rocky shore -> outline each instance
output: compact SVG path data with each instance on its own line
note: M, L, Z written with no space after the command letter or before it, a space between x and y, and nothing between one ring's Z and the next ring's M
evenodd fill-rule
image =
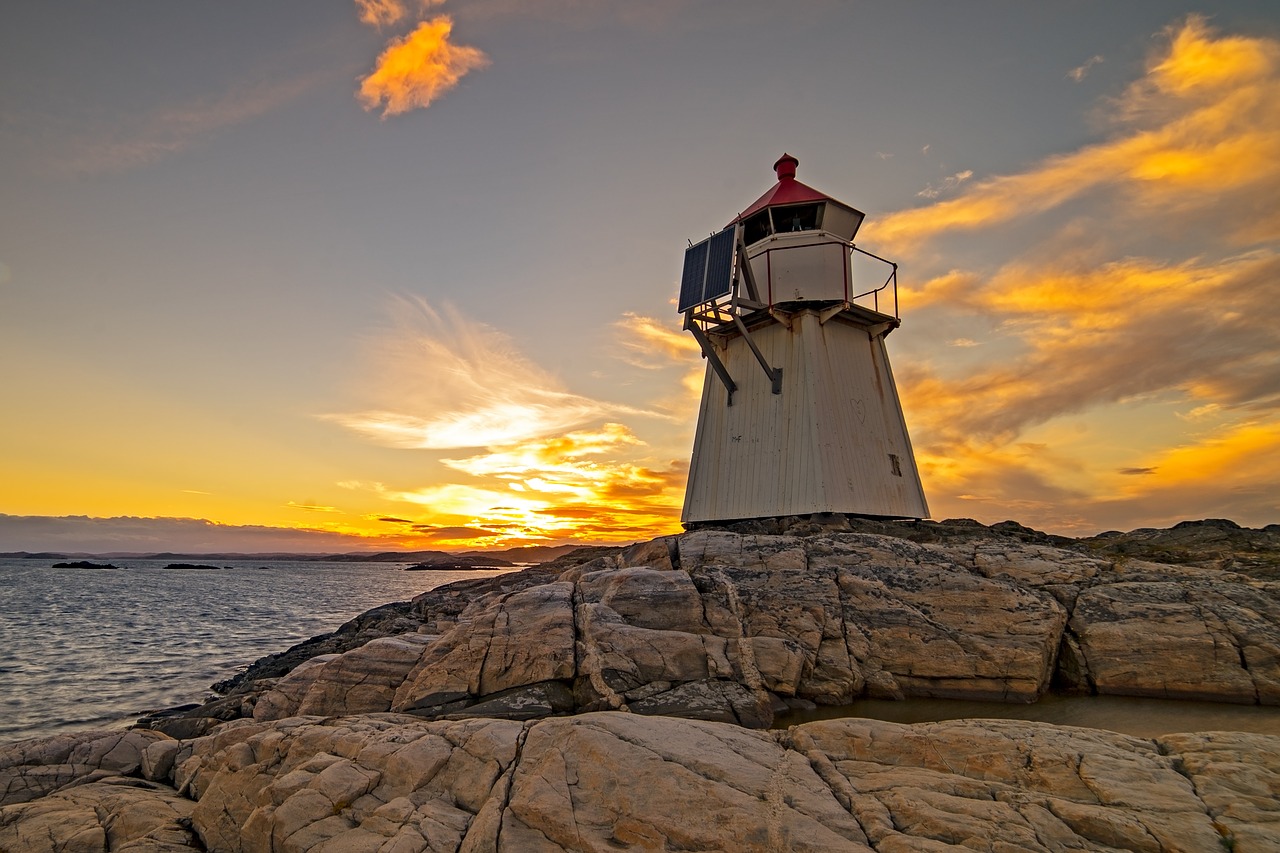
M1253 531L1215 520L1076 540L1049 536L1010 522L879 523L839 519L775 521L691 532L622 549L588 549L521 572L458 583L368 613L220 684L220 699L146 719L134 731L59 736L0 748L0 850L561 850L1280 850L1280 734L1206 733L1144 738L1037 723L985 720L908 725L845 718L768 731L778 713L869 698L937 697L1031 702L1049 690L1280 706L1280 526Z

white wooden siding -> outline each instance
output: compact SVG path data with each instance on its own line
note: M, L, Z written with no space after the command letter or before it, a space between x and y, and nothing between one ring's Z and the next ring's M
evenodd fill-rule
M831 512L896 517L927 518L928 512L884 346L883 334L871 336L866 325L844 313L822 324L816 311L795 314L791 329L772 321L750 333L771 365L783 368L782 395L771 394L771 383L741 336L733 336L720 356L739 388L730 407L724 387L709 369L706 375L682 521L686 523ZM898 457L901 475L894 475L890 455Z

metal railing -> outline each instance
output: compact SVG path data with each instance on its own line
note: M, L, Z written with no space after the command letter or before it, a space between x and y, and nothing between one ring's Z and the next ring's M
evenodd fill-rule
M892 301L892 317L899 320L899 309L897 287L897 264L849 243L833 240L824 240L790 245L771 246L756 254L752 260L765 256L765 289L769 306L774 306L773 284L772 253L825 246L843 246L847 256L842 260L843 276L843 301L848 304L858 304L858 300L870 298L871 310L888 315L888 311L882 311L880 306L882 293L886 302ZM851 295L850 291L854 284L852 280L852 255L856 252L890 266L890 272L884 283L872 289Z

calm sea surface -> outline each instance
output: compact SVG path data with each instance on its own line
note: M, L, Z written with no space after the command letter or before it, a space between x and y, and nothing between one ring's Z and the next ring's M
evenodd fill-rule
M495 575L502 571L408 572L398 563L215 561L221 570L165 570L168 560L101 559L121 569L52 569L53 559L0 559L0 743L66 730L133 722L142 712L205 699L211 683L235 674L256 659L335 628L360 613L386 603L405 600L434 587L461 579Z
M51 569L52 560L0 560L0 742L82 728L126 725L147 711L200 700L210 695L209 684L234 674L259 658L335 628L362 612L460 579L494 575L502 572L404 572L404 564L234 561L215 571L164 569L168 561L112 560L120 569ZM908 722L974 717L1018 718L1112 730L1145 737L1177 731L1236 730L1280 734L1280 708L1108 697L1049 697L1030 705L931 700L865 701L843 708L824 708L778 721L786 725L831 716L859 716Z

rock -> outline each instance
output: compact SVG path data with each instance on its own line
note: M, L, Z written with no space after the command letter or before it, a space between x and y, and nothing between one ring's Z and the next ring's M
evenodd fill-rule
M554 680L572 680L575 664L573 585L563 582L553 582L492 598L468 620L426 647L419 663L396 693L391 707L395 710L446 714L459 699L471 699L466 704L513 688Z
M1117 583L1088 590L1079 596L1070 624L1087 664L1091 682L1099 693L1250 703L1280 704L1280 600L1261 589L1242 584L1169 582Z
M0 746L0 806L26 802L46 795L95 773L106 775L132 775L140 773L143 763L143 754L153 743L170 739L161 733L142 730L124 731L90 731L62 734Z
M1123 533L1111 532L1080 540L1080 544L1098 554L1142 559L1160 563L1229 570L1263 580L1280 580L1280 525L1271 525L1259 530L1244 528L1232 521L1221 519L1208 519L1197 521L1183 521L1168 529L1141 529Z
M184 850L202 843L208 850L365 851L612 851L620 848L725 851L1112 850L1200 853L1213 850L1264 851L1280 845L1280 736L1222 733L1175 735L1149 740L1101 731L1016 721L974 720L908 725L858 719L818 721L782 731L759 731L722 723L604 712L521 723L497 720L433 721L393 714L228 723L214 735L184 743L178 786L197 802L183 802L172 788L117 777L84 783L38 800L0 809L0 849L82 849L63 841L79 839L103 850L111 832L137 850ZM182 836L184 808L198 842Z
M793 700L830 705L871 698L931 697L1033 702L1053 684L1071 691L1280 704L1280 600L1277 589L1240 574L1130 560L1113 561L1039 542L1020 525L1001 525L1011 536L970 537L971 525L947 522L964 535L945 544L925 544L877 534L837 533L805 537L701 531L595 556L585 563L461 584L414 606L422 619L417 632L373 640L265 686L251 709L255 719L395 711L436 718L491 714L524 720L539 714L622 710L768 726L774 710ZM467 589L480 595L464 608L458 597Z
M396 691L421 658L425 647L438 638L428 635L413 633L393 637L379 638L325 663L316 674L311 686L302 697L293 714L346 714L388 710ZM255 707L255 719L270 719L275 717L258 714Z
M198 801L192 820L206 847L218 850L377 850L457 850L473 818L492 799L495 787L515 760L524 729L520 723L492 720L426 724L411 718L373 716L328 723L306 718L278 723L262 731L252 727L230 732L215 743L195 743L191 764Z
M0 808L0 850L13 851L63 853L78 851L130 851L152 853L204 850L188 827L194 804L171 789L140 780L111 776L102 780L67 788L34 801Z
M1022 850L1117 849L1165 853L1218 850L1223 836L1191 782L1181 773L1178 756L1163 754L1157 743L1101 731L1057 728L1024 722L980 720L906 726L873 720L815 722L791 730L792 745L808 755L834 789L841 792L877 850L920 850L922 840L967 848ZM1264 748L1277 743L1276 737L1240 736Z
M263 720L281 719L294 715L326 664L339 658L339 654L328 654L317 656L301 663L284 677L276 681L259 696L255 704L252 715L254 719Z
M262 658L250 665L246 671L226 680L215 683L210 687L216 692L223 694L252 690L256 681L284 676L303 663L320 655L341 653L363 645L373 639L416 631L423 623L414 613L412 605L405 601L380 606L364 613L345 623L333 632L315 637L298 644L283 652Z
M1280 849L1280 743L1275 740L1260 743L1255 737L1231 732L1168 735L1159 739L1160 747L1176 757L1176 768L1188 777L1224 837L1233 839L1236 850Z

